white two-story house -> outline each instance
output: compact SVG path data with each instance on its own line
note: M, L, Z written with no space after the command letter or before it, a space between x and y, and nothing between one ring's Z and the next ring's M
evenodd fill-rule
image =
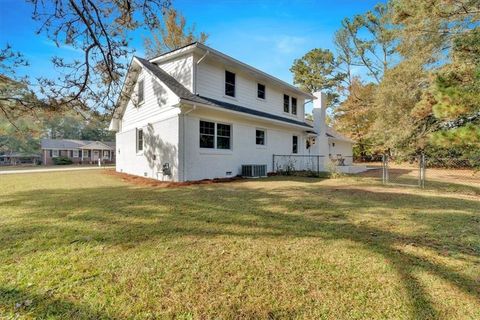
M325 107L320 93L308 94L289 84L200 43L194 43L149 60L133 57L121 95L109 129L116 131L116 171L162 180L185 181L229 177L241 174L242 165L264 165L267 172L275 171L272 155L329 155L329 136L325 122ZM314 122L305 122L305 102L314 100ZM345 143L351 154L351 141L338 136L336 143Z

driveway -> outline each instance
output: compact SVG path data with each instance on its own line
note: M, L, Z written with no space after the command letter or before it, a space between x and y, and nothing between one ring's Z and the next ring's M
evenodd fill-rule
M39 168L35 167L33 168L17 169L1 171L1 168L0 171L0 175L11 174L29 173L44 172L68 171L85 170L94 170L103 169L114 168L114 166L104 166L100 167L96 166L83 167L75 166L76 167L71 167Z

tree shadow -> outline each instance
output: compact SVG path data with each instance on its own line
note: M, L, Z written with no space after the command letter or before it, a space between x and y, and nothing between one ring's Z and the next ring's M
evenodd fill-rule
M144 154L147 160L149 168L155 172L160 180L164 180L164 178L171 181L178 165L177 160L177 155L178 151L176 146L161 139L160 134L155 132L155 130L152 124L147 124L147 130L144 134L145 147Z
M53 293L37 294L14 288L0 287L0 302L5 308L7 319L17 319L20 315L25 314L34 318L46 318L50 319L54 318L73 319L113 319L111 316L90 308L90 307L59 299L53 297Z
M274 237L313 238L332 240L345 239L356 243L371 251L381 255L395 268L409 294L414 318L435 318L440 317L428 294L414 274L419 270L424 270L446 281L470 296L480 299L480 290L478 282L444 265L398 249L398 246L413 245L431 250L440 255L446 246L454 254L462 254L478 262L479 257L478 212L479 201L423 195L361 190L347 186L340 188L309 184L297 189L287 186L271 190L267 184L260 188L236 184L222 184L171 189L121 187L80 189L71 190L53 189L14 193L6 200L0 202L0 206L6 209L22 209L24 215L14 224L0 224L0 248L11 248L23 245L33 238L39 238L30 249L36 251L49 250L50 244L41 240L40 234L57 239L59 245L94 243L116 246L133 246L156 239L174 238L191 236L206 237L227 236L243 238ZM423 225L422 231L405 234L366 224L359 224L350 220L349 213L367 211L374 208L380 218L396 218L391 208L415 211L410 217L416 225ZM51 224L43 223L54 218L62 223ZM443 212L437 217L431 212ZM295 196L295 190L302 194ZM447 235L458 234L454 237Z

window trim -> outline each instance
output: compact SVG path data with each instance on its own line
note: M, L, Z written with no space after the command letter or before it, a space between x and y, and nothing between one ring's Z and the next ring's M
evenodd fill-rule
M225 97L236 99L236 88L237 80L236 73L229 70L225 69L224 76L224 92L223 92ZM227 73L230 73L234 75L233 92L233 96L227 94ZM230 84L231 86L231 83Z
M255 128L255 144L257 148L265 148L267 145L267 130L264 128L257 128L259 127ZM264 134L263 139L264 144L258 144L257 141L257 131L263 131Z
M50 157L55 158L60 156L60 153L58 149L52 149L52 156Z
M200 118L198 123L199 123L198 131L199 135L199 139L198 139L200 151L205 152L203 151L218 152L231 152L233 149L233 124L219 121L204 119ZM200 144L200 122L203 122L201 121L206 122L214 123L214 146L213 148L201 147ZM229 140L230 138L229 148L227 149L219 149L217 143L218 133L218 129L217 124L226 125L230 127L230 133ZM224 137L226 136L222 136L220 137Z
M72 150L72 158L79 158L79 150Z
M266 85L263 84L259 82L257 82L257 99L262 100L260 101L265 101L266 99ZM259 97L259 91L260 93L259 86L263 86L263 98L261 97Z
M290 114L290 96L284 93L283 96L282 102L283 108L283 112L287 114ZM288 107L287 105L288 110L286 112L285 107L286 107L285 102L286 99L284 98L288 98Z
M299 139L298 135L292 135L292 154L298 154ZM296 137L296 142L294 142L294 141Z
M135 136L136 152L138 154L142 154L144 149L144 135L143 128L136 128L136 138ZM140 144L139 143L140 139L139 138L139 133L141 132L141 139L142 145L141 143L141 148L139 148Z
M142 78L138 80L137 85L137 94L138 102L137 100L138 105L140 105L144 103L145 99L145 83L144 78ZM140 96L140 84L142 84L142 93ZM142 97L141 101L140 98L140 97Z
M290 102L291 107L290 105L290 110L292 115L297 115L298 113L298 101L297 97L293 97L293 95L290 99L291 103ZM293 102L295 99L295 114L294 111L294 106Z

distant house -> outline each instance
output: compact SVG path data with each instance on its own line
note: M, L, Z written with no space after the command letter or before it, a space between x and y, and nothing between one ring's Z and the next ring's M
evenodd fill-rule
M127 73L124 87L110 125L110 130L116 131L116 171L162 180L187 181L235 176L252 167L260 175L278 170L274 164L276 155L288 156L298 161L299 169L308 169L300 166L304 159L318 159L318 170L328 170L331 161L345 167L352 161L352 141L342 137L326 125L326 95L320 92L309 93L200 43L194 43L149 60L134 57ZM305 105L308 101L313 103L313 122L307 122L305 118Z
M0 165L11 165L32 164L36 164L40 163L40 156L39 154L35 154L18 152L5 152L7 153L0 154Z
M102 163L111 163L115 162L115 143L113 142L92 141L84 140L58 139L41 139L42 161L43 165L50 165L54 164L54 158L59 157L66 157L70 159L75 163L80 164L90 164L97 163L100 158Z

